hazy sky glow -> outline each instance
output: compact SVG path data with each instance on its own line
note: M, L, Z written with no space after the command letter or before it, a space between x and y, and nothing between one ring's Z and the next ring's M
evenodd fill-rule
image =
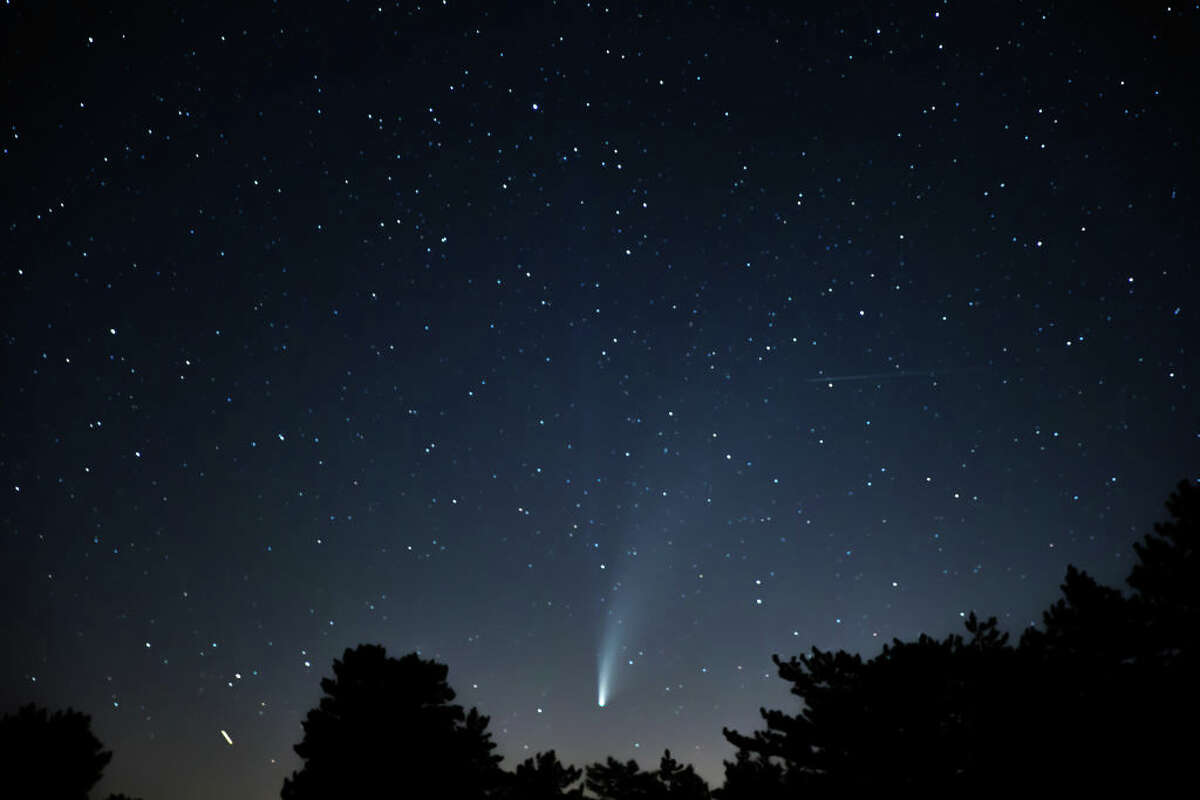
M1178 479L1200 475L1195 386L1197 206L1195 7L1122 11L1108 5L856 6L613 8L587 3L386 5L258 3L48 12L44 4L6 5L0 321L3 497L3 709L28 701L84 710L115 757L100 788L152 799L275 798L333 658L363 641L445 662L459 702L485 712L508 765L550 747L577 766L612 755L653 765L664 747L717 783L730 749L720 728L755 729L760 706L795 708L769 659L818 646L872 654L893 637L948 634L972 608L1015 632L1038 619L1070 562L1116 584Z

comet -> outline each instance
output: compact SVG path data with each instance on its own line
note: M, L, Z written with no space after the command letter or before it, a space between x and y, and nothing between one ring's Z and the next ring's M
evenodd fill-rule
M612 672L615 661L615 655L614 648L602 647L599 655L598 666L597 704L601 709L607 705L612 677Z
M227 744L231 746L233 745L233 741L228 733L223 729L219 731L220 733L227 743Z
M644 605L644 586L647 581L642 579L641 568L637 562L622 566L623 576L611 584L601 602L602 615L597 645L596 703L599 708L605 708L631 677L625 668L626 661L631 667L634 662L626 657L639 629L640 612ZM628 548L631 563L637 561L633 557L640 548L636 539L631 539Z

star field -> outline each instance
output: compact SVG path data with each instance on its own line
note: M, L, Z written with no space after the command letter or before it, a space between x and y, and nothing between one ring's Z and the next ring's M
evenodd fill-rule
M114 758L99 789L152 798L275 798L333 658L363 641L445 662L459 702L487 714L507 767L542 749L580 766L614 755L652 765L666 747L717 786L732 752L720 728L754 729L760 707L793 708L769 658L822 647L872 654L891 639L956 632L971 609L1015 632L1039 620L1070 562L1118 585L1174 483L1197 472L1197 91L1190 63L1200 19L1196 6L920 3L912 6L669 4L278 3L111 10L13 2L4 6L0 409L4 710L26 701L85 710Z

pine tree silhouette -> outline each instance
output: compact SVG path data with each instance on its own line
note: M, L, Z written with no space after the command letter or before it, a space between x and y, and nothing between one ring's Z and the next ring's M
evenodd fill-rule
M980 700L974 687L999 670L1008 650L1007 636L999 632L994 618L982 623L972 614L967 620L968 640L956 634L939 641L924 635L914 642L894 641L868 661L844 651L828 652L813 647L812 652L786 661L773 657L781 677L792 684L791 692L803 700L802 712L793 716L777 710L761 710L767 728L748 736L726 729L725 737L741 751L736 761L726 763L726 784L720 796L727 798L753 797L764 792L764 783L777 778L790 791L859 792L908 787L930 791L949 791L972 766L972 732L989 730L994 706Z
M550 750L527 759L517 766L509 781L503 796L509 800L553 800L557 798L583 798L583 787L569 788L582 777L582 770L572 766L565 766L560 763L554 751Z
M1060 599L1043 614L1043 630L1028 630L1022 638L1022 651L1037 662L1039 682L1034 692L1044 720L1055 722L1054 734L1037 737L1040 751L1053 754L1057 771L1083 776L1069 782L1073 790L1145 792L1148 788L1169 786L1175 778L1182 779L1191 756L1189 738L1177 735L1182 720L1194 719L1200 708L1195 672L1197 637L1200 633L1200 588L1196 548L1200 538L1200 489L1184 480L1165 503L1172 520L1154 524L1154 532L1133 545L1137 559L1126 582L1134 594L1126 596L1114 588L1101 585L1085 573L1069 566Z
M724 736L739 749L734 761L726 763L726 783L716 794L721 800L854 794L899 789L922 793L1042 791L1072 794L1154 794L1191 781L1190 766L1194 737L1180 733L1200 713L1195 666L1200 623L1200 568L1195 555L1200 536L1200 488L1184 481L1166 504L1172 517L1134 547L1138 559L1128 579L1132 597L1097 582L1085 572L1069 566L1060 597L1044 614L1042 629L1028 629L1014 649L992 619L982 623L972 614L967 622L968 639L954 634L941 642L923 635L914 642L895 641L870 661L845 652L813 652L787 661L774 657L779 672L802 702L798 714L761 710L767 727L748 736L727 729Z
M709 788L706 782L696 773L691 765L683 765L674 760L669 750L665 750L658 770L655 774L656 779L663 788L663 797L673 800L707 800L710 796Z
M64 800L86 800L88 793L101 778L104 768L112 758L92 732L88 715L69 709L49 714L45 708L29 704L0 718L0 772L4 785L0 795L16 798L52 798Z
M643 800L657 797L658 785L652 773L643 772L635 760L621 762L609 756L603 764L597 763L588 766L586 770L586 788L602 800Z
M710 795L707 783L696 773L691 765L681 765L673 759L669 750L665 750L658 770L651 772L642 771L636 761L621 762L609 756L604 764L596 763L587 768L586 788L602 800L706 800Z
M1198 638L1200 634L1200 559L1196 553L1200 543L1200 487L1187 481L1181 481L1165 503L1172 520L1154 524L1155 534L1147 534L1141 542L1133 544L1138 560L1127 580L1129 587L1135 591L1134 600L1146 621L1150 657L1162 664L1184 670L1193 669L1196 663Z
M303 722L304 738L294 749L306 763L285 782L280 795L286 800L379 795L472 798L484 797L501 785L501 776L486 718L473 709L464 714L462 707L451 703L456 695L446 682L448 667L413 653L398 659L387 657L382 645L360 645L333 662L334 677L321 680L324 696Z

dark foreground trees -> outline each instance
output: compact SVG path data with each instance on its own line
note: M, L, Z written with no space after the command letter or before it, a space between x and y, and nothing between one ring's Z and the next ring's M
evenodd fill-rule
M305 800L350 797L460 798L493 798L497 800L548 800L583 797L581 788L571 788L581 779L582 770L561 764L553 750L528 758L511 773L501 770L488 727L488 717L454 704L455 693L447 683L448 666L411 654L392 659L380 645L360 645L333 662L334 677L321 680L324 696L303 722L304 738L294 748L305 764L284 782L281 794L285 800Z
M622 762L610 757L603 763L596 763L587 768L586 788L594 795L602 800L707 800L710 795L707 783L695 773L692 766L678 764L667 749L660 760L659 770L643 772L635 760Z
M722 800L842 797L888 792L927 796L971 794L1157 795L1174 786L1188 785L1195 737L1189 729L1200 712L1195 669L1200 618L1200 489L1185 481L1166 504L1172 517L1135 546L1137 561L1128 579L1130 595L1099 584L1084 572L1068 567L1060 599L1043 614L1043 626L1026 630L1015 647L993 617L983 622L971 613L963 635L892 642L873 658L822 650L774 663L802 704L798 714L762 710L765 728L748 735L724 731L738 752L726 766L726 785L712 794ZM482 798L530 800L583 796L580 770L560 763L552 750L528 759L509 774L499 768L485 717L454 704L445 666L412 655L388 659L382 647L363 645L334 662L334 678L321 681L326 695L304 722L304 739L295 749L306 764L283 785L284 799L371 796ZM606 760L586 768L586 791L603 800L705 800L711 793L703 780L665 752L657 770L643 771L635 761Z
M511 774L500 770L487 724L489 719L452 703L455 694L446 682L447 666L410 654L398 659L387 657L383 647L362 644L333 663L334 677L321 680L324 696L303 722L304 738L295 748L305 765L284 782L282 797L286 800L366 796L462 798L496 798L500 800L546 800L583 797L582 770L561 764L553 750L525 759ZM656 771L642 772L634 760L624 763L612 759L587 767L587 789L605 800L708 800L709 788L690 765L679 764L666 750Z
M281 796L286 800L309 800L334 797L404 796L483 797L496 790L502 781L486 716L452 703L456 695L446 682L448 667L413 653L399 659L387 657L383 646L361 645L333 662L334 677L320 681L325 694L303 723L304 737L294 749L304 761L303 767L284 782Z
M768 729L746 736L726 729L726 738L739 749L738 759L728 765L723 797L773 796L777 790L846 794L881 788L950 791L975 759L972 736L1002 746L1011 698L983 690L995 677L1013 670L1013 651L1006 646L1007 636L997 631L995 618L981 623L972 615L967 621L968 639L955 634L939 641L923 635L915 642L896 641L867 662L857 655L819 651L785 661L774 657L781 677L793 684L791 691L805 702L805 710L794 716L778 711L763 711Z
M1081 572L1070 568L1059 599L1044 615L1043 630L1029 629L1022 638L1020 649L1039 678L1041 720L1058 722L1062 736L1041 735L1044 748L1055 747L1059 763L1095 777L1091 788L1108 794L1116 786L1130 790L1161 789L1190 778L1190 761L1194 756L1196 736L1188 731L1200 710L1200 685L1196 669L1200 623L1200 566L1195 553L1200 540L1200 487L1186 481L1179 484L1166 503L1171 519L1160 523L1134 547L1137 559L1126 581L1132 592L1128 597Z
M571 788L582 777L582 771L572 766L564 766L558 760L554 749L527 759L517 766L513 774L506 777L503 787L499 794L506 800L555 800L559 798L583 798L582 787Z
M929 793L1055 790L1073 793L1155 792L1190 782L1190 759L1196 737L1189 730L1200 708L1195 667L1200 620L1200 570L1195 553L1200 539L1200 488L1183 481L1166 504L1172 517L1134 548L1139 559L1128 579L1131 596L1101 585L1085 573L1069 567L1060 598L1043 616L1043 629L1028 629L1014 648L996 628L995 618L981 623L973 614L967 622L968 635L894 643L873 659L814 648L810 654L774 663L803 705L798 714L762 710L766 728L748 736L726 729L725 736L738 750L733 762L726 762L726 784L718 793L722 799L842 796L903 788Z
M52 798L56 800L86 800L89 792L100 779L112 756L91 731L89 715L70 709L51 713L46 709L29 703L13 713L5 713L0 722L0 796L16 798Z

